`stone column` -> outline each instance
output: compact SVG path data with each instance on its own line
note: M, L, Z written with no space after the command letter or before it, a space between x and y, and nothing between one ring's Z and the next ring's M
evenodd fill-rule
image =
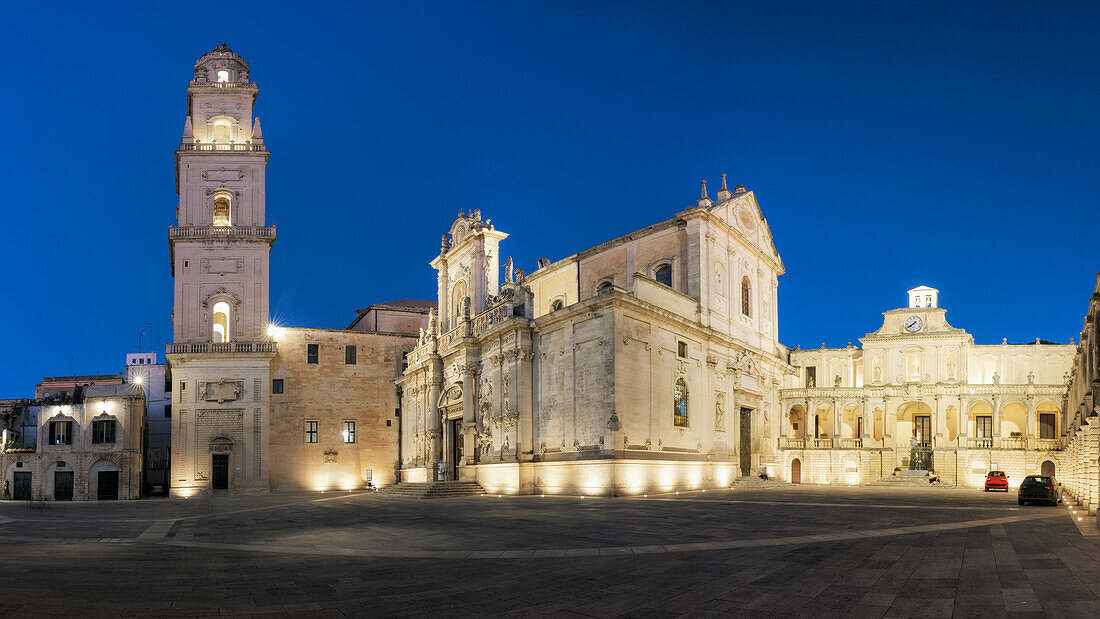
M461 367L463 385L462 390L463 412L462 427L463 461L458 464L474 464L474 457L476 425L475 376L476 364L468 363Z
M1026 438L1026 448L1030 450L1037 447L1038 430L1035 397L1028 395L1026 403L1026 426L1024 431Z
M863 431L859 438L866 440L873 436L873 414L871 413L868 401L866 397L863 397L861 404L861 413L863 421Z
M428 417L426 426L428 446L427 453L430 481L435 479L437 462L444 458L443 447L445 443L444 439L441 415L438 404L440 399L440 389L442 377L436 372L441 361L437 358L432 361L432 368L429 375L428 400L427 413Z
M451 449L444 449L441 458L445 475L445 479L450 477L453 466L451 461L453 452ZM442 424L442 429L441 433L442 445L451 445L455 437L452 437L453 425L449 422ZM430 480L434 481L436 476L433 463L433 470L430 474Z
M842 407L838 406L837 399L832 399L833 421L833 427L831 431L831 435L833 438L833 443L834 447L839 447L842 423Z
M941 399L938 395L934 397L934 415L936 432L934 445L937 447L942 447L946 446L947 428L946 415L941 404Z
M532 461L534 454L533 372L533 355L530 338L524 337L525 347L518 350L518 378L515 382L515 396L518 416L517 421L517 444L516 448L519 461Z
M994 448L1000 448L1001 424L1001 418L1000 401L995 395L992 399L992 405L993 443Z

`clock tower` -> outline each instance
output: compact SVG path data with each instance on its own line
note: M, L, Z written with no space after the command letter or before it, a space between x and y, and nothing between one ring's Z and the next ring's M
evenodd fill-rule
M269 397L270 365L276 349L265 333L268 325L269 253L275 239L275 228L265 225L265 170L269 155L257 120L251 122L258 89L251 81L248 63L223 43L197 60L187 91L187 109L181 141L175 153L176 186L179 197L175 225L169 228L170 269L174 279L173 340L166 353L172 369L172 438L171 489L174 496L187 496L208 490L251 491L268 489Z

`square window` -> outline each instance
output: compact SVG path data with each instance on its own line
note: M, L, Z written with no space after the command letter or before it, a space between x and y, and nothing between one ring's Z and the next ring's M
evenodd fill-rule
M284 394L284 379L272 379L272 394Z
M307 364L318 364L319 350L319 344L307 344Z
M687 346L686 342L679 341L678 344L678 356L682 358L687 358Z
M319 422L315 420L305 421L305 429L306 443L318 443L318 430Z
M182 391L186 389L186 382L182 381L180 383L180 391Z
M343 443L355 443L355 433L356 421L344 421L344 429L342 433Z
M72 421L50 421L49 438L49 445L72 445Z
M355 365L357 357L357 348L353 345L345 345L345 364L350 365Z
M116 424L114 420L98 420L93 422L93 435L92 442L95 444L111 444L115 442L116 434Z

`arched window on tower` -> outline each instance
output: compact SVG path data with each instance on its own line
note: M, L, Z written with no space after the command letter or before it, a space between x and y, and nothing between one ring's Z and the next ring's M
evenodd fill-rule
M229 341L229 327L230 307L228 303L221 301L214 304L213 308L212 331L212 341L217 343Z
M556 311L560 310L564 308L564 303L561 299L557 299L552 302L550 308L551 311Z
M454 321L450 328L457 327L464 317L464 300L467 295L467 291L465 282L461 280L454 285L452 293L452 316Z
M671 265L666 264L656 269L654 275L654 279L659 283L672 288L672 269Z
M216 121L212 129L212 139L217 142L226 143L230 141L230 124L226 121Z
M685 381L681 378L676 381L674 389L674 425L678 427L688 427L688 389Z
M741 311L744 316L751 318L751 284L747 275L742 278L741 289Z
M214 200L213 226L230 226L230 200L229 196L223 195L217 195Z

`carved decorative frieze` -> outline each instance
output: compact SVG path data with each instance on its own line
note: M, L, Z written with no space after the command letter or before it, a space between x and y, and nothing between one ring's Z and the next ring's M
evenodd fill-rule
M234 401L240 399L244 390L244 381L240 380L235 380L231 381L222 379L216 382L198 382L198 395L200 401L215 401L222 404L228 401Z

